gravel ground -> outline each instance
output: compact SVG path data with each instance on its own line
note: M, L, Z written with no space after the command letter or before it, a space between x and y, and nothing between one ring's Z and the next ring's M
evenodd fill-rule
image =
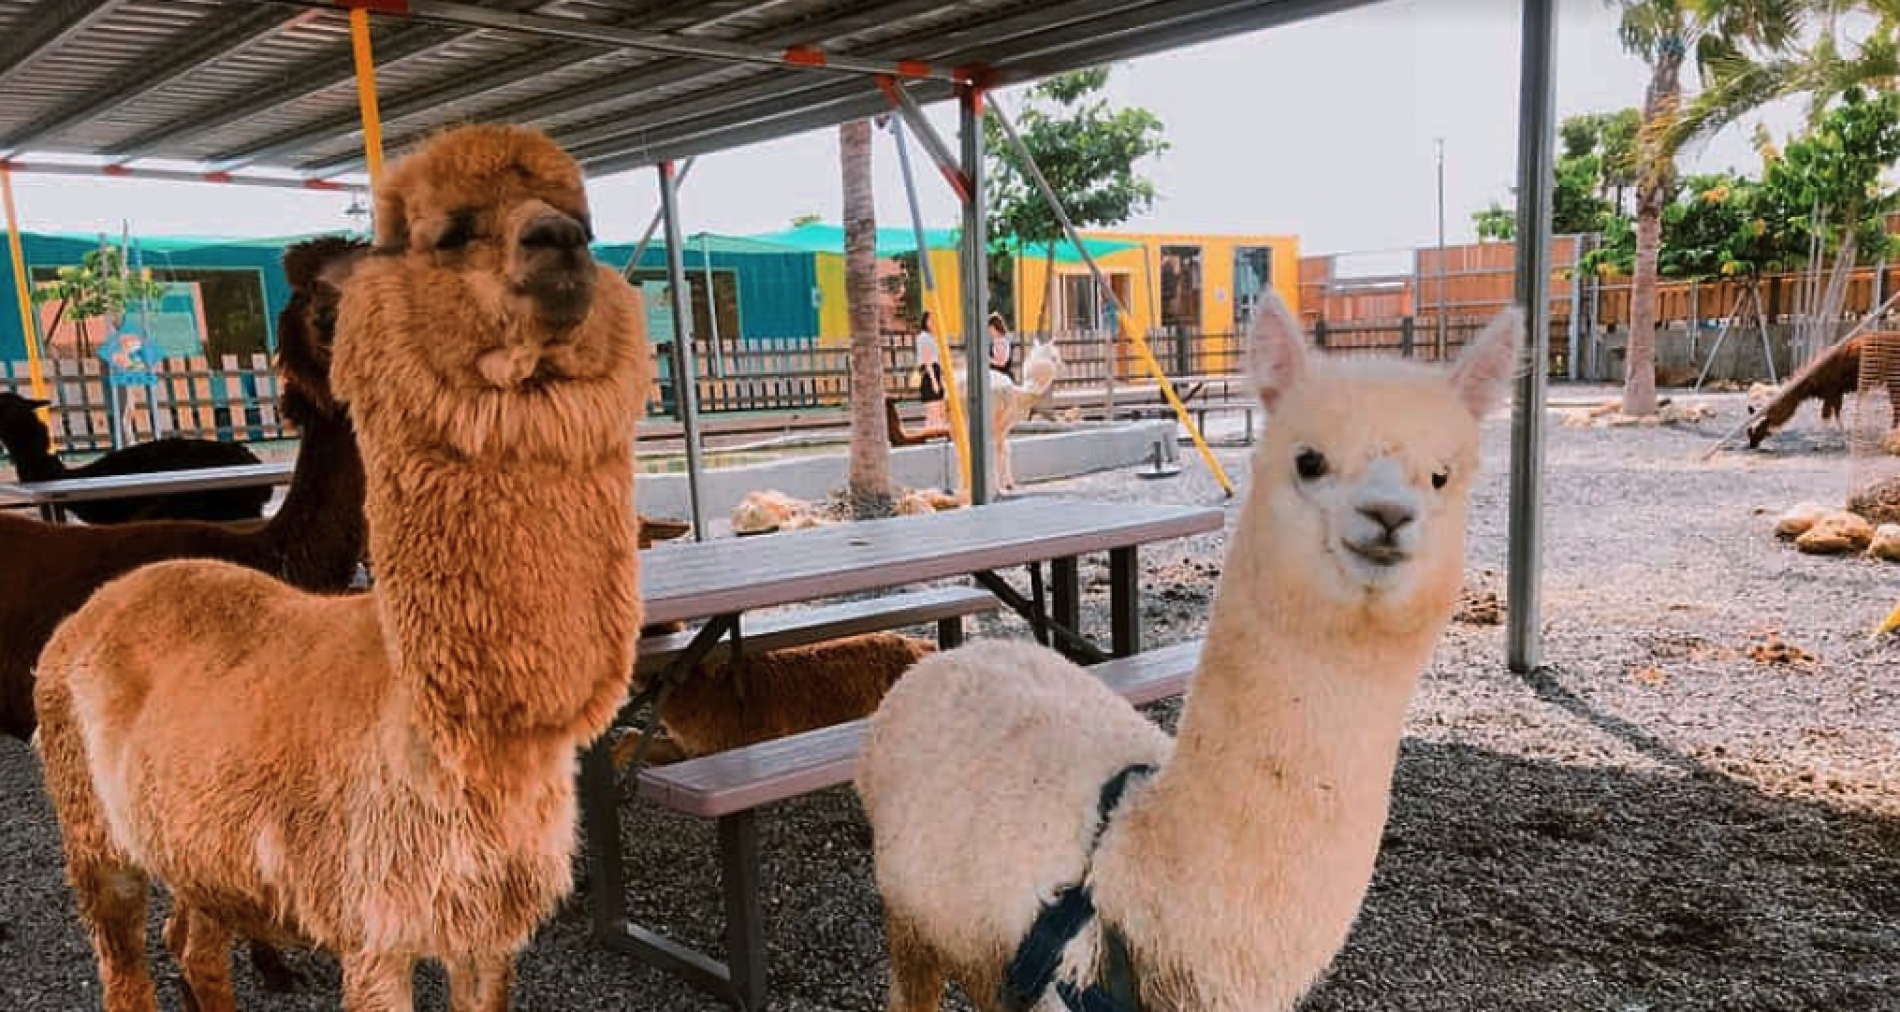
M1893 680L1896 645L1870 643L1866 634L1900 594L1900 567L1802 556L1770 537L1771 512L1799 500L1843 498L1851 465L1842 439L1807 416L1763 453L1725 453L1704 464L1701 451L1743 416L1739 397L1713 397L1717 418L1687 429L1550 430L1546 489L1545 671L1525 679L1504 670L1501 625L1454 623L1415 702L1377 878L1352 942L1306 1008L1317 1010L1900 1010L1900 697ZM881 1009L886 966L868 860L868 829L847 789L779 806L762 819L776 1010ZM0 741L0 1010L95 1008L92 959L61 880L56 829L29 751ZM533 1010L718 1009L679 983L590 946L579 899L544 928L522 961L516 1008ZM628 804L622 813L634 917L684 940L716 948L720 919L711 827ZM1223 541L1218 534L1147 551L1144 606L1151 644L1171 642L1201 632ZM1502 591L1508 422L1487 426L1486 477L1473 505L1470 584L1475 595ZM1190 455L1179 478L1155 483L1112 474L1036 487L1034 495L1216 503L1216 487ZM299 995L262 1000L243 961L237 975L248 1008L335 1009L338 977L326 960L296 955L308 978ZM1746 651L1773 633L1814 656L1808 664L1763 665ZM1106 573L1092 573L1090 621L1105 628ZM438 976L425 970L422 1007L443 1008ZM1222 449L1224 465L1239 478L1246 454ZM161 985L163 1008L177 1009L175 988ZM985 632L1025 635L1013 621Z

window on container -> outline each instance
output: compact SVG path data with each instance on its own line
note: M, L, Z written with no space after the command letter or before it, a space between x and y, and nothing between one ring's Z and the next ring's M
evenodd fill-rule
M1272 283L1272 250L1268 247L1241 246L1234 250L1233 326L1236 333L1243 332L1250 322L1261 295Z
M1061 305L1062 309L1060 330L1069 333L1097 331L1101 326L1101 309L1099 303L1099 292L1092 277L1088 275L1062 275L1061 280Z
M1203 281L1201 248L1192 246L1161 246L1159 261L1161 309L1160 324L1164 332L1175 334L1193 333L1200 331Z
M143 326L164 356L174 358L206 357L215 362L228 354L244 359L269 352L269 332L261 272L252 268L184 268L154 267L152 277L166 286L160 297L131 308L134 326ZM55 300L39 304L41 332L49 335L52 353L64 357L90 357L112 334L104 317L77 318L70 306ZM35 267L31 273L36 286L50 285L57 279L56 267Z

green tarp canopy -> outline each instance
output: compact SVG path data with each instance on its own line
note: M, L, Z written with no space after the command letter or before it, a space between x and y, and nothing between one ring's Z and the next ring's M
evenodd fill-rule
M845 253L844 230L840 224L811 223L784 230L744 237L755 241L812 252ZM914 253L916 248L915 231L905 227L882 227L877 230L877 255L882 258ZM932 250L957 249L960 229L924 229L925 244ZM1084 242L1088 252L1095 257L1137 247L1137 243L1107 239L1085 238ZM1056 245L1056 261L1066 263L1081 262L1080 252L1071 244L1064 240ZM1042 246L1031 247L1036 258L1043 257Z

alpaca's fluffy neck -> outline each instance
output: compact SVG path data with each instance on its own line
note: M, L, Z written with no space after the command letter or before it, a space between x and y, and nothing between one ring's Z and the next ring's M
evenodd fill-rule
M1106 914L1127 921L1131 937L1156 940L1174 950L1148 953L1159 965L1155 985L1172 988L1182 1007L1215 1007L1199 992L1239 996L1268 1011L1285 1007L1326 963L1343 939L1367 885L1388 809L1390 783L1411 691L1430 656L1443 623L1424 615L1416 630L1396 633L1374 628L1370 616L1339 614L1350 610L1300 596L1298 562L1283 553L1272 526L1242 517L1219 589L1203 655L1181 722L1173 756L1147 789L1134 796L1097 862L1098 895ZM1259 979L1260 966L1285 979ZM1425 611L1440 610L1437 590Z
M278 575L291 585L314 591L338 591L349 587L358 563L362 561L367 540L367 525L364 513L365 483L363 463L352 425L347 416L320 412L303 429L295 468L284 502L266 525L262 535L272 545L272 553L279 561Z
M66 466L50 449L48 432L36 419L32 424L39 431L30 433L23 424L18 432L0 426L0 444L5 447L19 480L26 482L37 482L57 479L66 474Z
M476 419L596 440L595 453L461 454L401 431L399 419L382 418L383 431L365 441L376 592L406 698L393 720L429 740L428 754L475 781L534 789L542 759L571 757L574 746L602 730L624 697L639 620L630 421L632 400L605 381L595 384L613 396L553 395L537 408L529 395L473 394L457 431L468 431ZM591 434L611 427L614 438Z

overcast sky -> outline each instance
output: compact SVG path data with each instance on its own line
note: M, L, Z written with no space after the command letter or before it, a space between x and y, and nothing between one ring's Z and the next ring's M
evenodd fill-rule
M1436 240L1434 137L1445 138L1448 231L1453 243L1471 238L1470 213L1495 198L1508 202L1515 169L1519 25L1517 0L1395 0L1360 10L1118 65L1110 84L1116 102L1144 104L1161 118L1173 150L1146 168L1162 195L1156 207L1127 226L1155 231L1280 233L1298 235L1304 253L1406 248ZM27 175L15 178L21 214L28 229L117 232L126 219L136 234L282 235L346 225L345 197L289 191ZM703 157L681 191L685 230L747 233L782 228L797 214L840 215L835 129ZM1616 41L1614 13L1600 0L1559 0L1558 115L1640 104L1646 72ZM591 185L598 234L610 238L637 237L657 206L651 169L595 180ZM875 147L880 222L909 223L892 139L885 133ZM1747 139L1753 119L1690 154L1689 168L1756 168ZM958 209L940 178L927 171L918 177L925 216L931 225L954 225ZM1766 115L1778 133L1795 124L1798 110L1779 108ZM946 136L954 132L954 111L947 105L930 110Z

